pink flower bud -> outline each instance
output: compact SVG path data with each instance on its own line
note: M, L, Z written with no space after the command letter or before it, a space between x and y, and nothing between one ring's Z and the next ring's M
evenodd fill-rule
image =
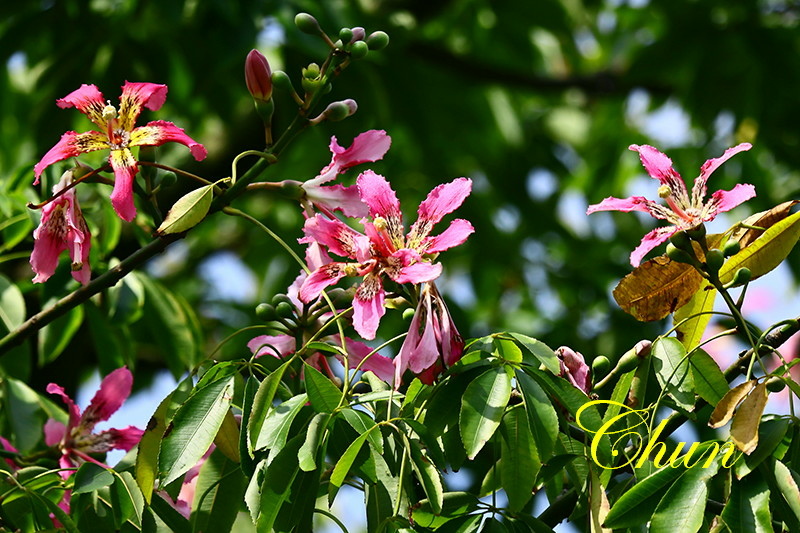
M254 49L247 55L245 66L245 79L248 90L253 98L259 102L265 102L271 99L272 91L271 71L267 60L264 55Z

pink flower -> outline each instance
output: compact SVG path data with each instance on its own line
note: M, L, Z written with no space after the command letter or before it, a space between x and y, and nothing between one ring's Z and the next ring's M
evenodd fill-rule
M307 302L313 300L327 287L334 284L345 276L364 276L354 295L354 328L365 339L374 339L381 316L385 313L383 279L387 277L397 283L423 283L437 278L441 272L441 265L432 263L435 254L463 243L474 230L468 220L455 219L446 230L437 236L429 236L435 224L460 206L471 191L471 179L459 178L449 183L437 186L419 206L417 220L405 236L399 202L394 192L384 178L368 170L360 175L357 181L360 198L369 208L369 218L361 219L366 235L357 232L337 219L331 219L318 215L307 220L304 227L305 236L300 242L317 242L336 255L355 260L356 262L332 262L315 269L300 287L300 301Z
M68 250L72 262L71 269L73 278L84 285L88 284L91 274L89 263L89 256L91 241L91 235L79 206L74 189L70 189L43 207L39 226L34 230L33 235L35 241L30 260L31 266L36 275L32 282L44 282L52 276L58 265L58 258L62 251ZM53 188L53 193L57 194L73 182L73 170L64 173L61 179Z
M138 171L138 164L129 148L136 146L158 146L171 141L178 142L188 146L195 159L202 160L207 156L206 149L187 135L184 130L167 121L153 121L141 127L134 128L134 124L144 106L154 111L162 106L166 98L167 86L159 84L126 82L122 89L119 110L109 103L95 85L84 85L56 102L60 108L75 107L89 118L101 130L79 133L68 130L34 167L37 184L44 169L54 163L92 151L110 149L109 161L115 173L115 183L111 197L112 205L122 220L130 221L136 216L136 210L133 199L133 180Z
M381 160L390 147L391 140L384 130L371 130L357 135L350 147L345 149L338 144L336 137L331 138L330 149L332 156L331 162L323 169L318 176L303 183L301 187L305 192L306 198L315 206L325 212L331 214L337 210L350 217L362 217L368 215L368 207L360 199L357 186L346 187L340 184L327 186L321 185L329 182L351 167L367 162L372 162Z
M407 336L394 362L395 366L395 386L399 387L404 373L408 368L425 384L431 385L439 374L446 368L451 366L460 359L463 352L464 343L437 288L433 282L423 284L418 305Z
M604 199L601 203L589 206L587 214L599 211L615 210L624 212L635 211L645 211L655 218L667 220L673 225L657 228L645 235L641 243L631 254L630 258L632 266L637 267L647 253L679 231L690 229L715 218L717 214L730 210L756 195L753 185L746 184L738 184L730 191L715 191L705 203L707 191L706 183L711 174L723 163L737 153L751 149L750 143L743 143L726 150L721 157L706 161L701 168L699 176L695 180L690 199L683 179L672 167L672 161L664 154L652 146L644 145L631 145L628 149L639 152L641 161L650 176L662 183L657 192L661 198L665 199L667 207L642 197L636 196L625 199L610 197Z
M589 374L589 367L586 363L582 354L574 351L568 347L563 346L554 351L560 361L561 376L566 378L571 384L588 395L592 387Z
M67 469L76 467L87 460L102 466L107 466L88 455L94 453L104 453L113 449L129 450L138 443L144 431L130 425L124 429L110 429L93 434L96 423L106 420L119 409L130 394L132 386L132 374L125 366L108 374L103 380L98 391L82 414L72 399L67 395L62 387L52 382L46 387L47 393L60 395L68 408L69 418L67 425L52 419L47 420L44 429L46 446L58 446L62 454L59 463L62 468ZM61 475L66 479L72 472L62 470Z

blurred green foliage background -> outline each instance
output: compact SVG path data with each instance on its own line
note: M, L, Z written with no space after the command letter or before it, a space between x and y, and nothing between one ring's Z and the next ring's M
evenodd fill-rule
M2 229L0 273L20 283L30 316L49 300L75 288L65 268L45 285L32 286L28 257L37 215L24 209L24 201L44 198L46 190L32 188L33 165L66 130L87 131L91 125L78 111L58 109L54 102L85 83L94 83L115 103L124 80L165 83L170 87L166 105L139 120L172 120L209 149L209 159L197 164L183 146L165 148L158 158L214 180L230 175L230 161L243 150L263 148L263 134L242 77L245 55L255 46L299 85L300 68L325 58L324 42L299 32L292 22L297 11L311 12L330 35L354 25L390 33L390 47L353 63L335 84L329 99L355 98L358 114L341 123L324 123L303 135L264 178L305 180L315 176L329 160L327 145L332 134L346 147L357 133L374 128L387 130L394 142L383 161L370 166L391 180L412 223L417 203L436 185L462 175L474 179L474 193L456 215L471 220L477 230L465 245L444 254L442 290L465 337L508 329L538 337L553 347L568 344L589 357L603 353L614 359L640 339L660 334L664 324L641 324L617 309L609 291L630 269L628 255L653 222L633 215L603 213L585 217L586 206L610 195L624 197L635 191L653 198L658 184L646 177L631 144L653 144L669 154L686 180L693 180L703 162L739 142L753 142L754 150L735 157L714 174L710 190L729 189L738 181L754 183L759 195L740 212L748 214L797 196L800 185L800 106L796 105L800 76L800 4L777 0L698 1L672 0L438 0L283 1L251 0L44 0L0 3L0 187L0 220L16 220ZM189 359L208 355L220 341L239 328L258 323L253 309L287 287L299 270L283 250L253 226L217 214L146 269L163 285L134 280L94 301L82 315L62 320L50 333L51 338L72 333L55 362L40 335L1 362L5 369L37 386L56 379L68 389L92 365L138 364L137 382L175 356L146 341L159 333L142 293L178 294L175 304L199 316L192 330L171 345ZM96 275L149 240L146 231L108 216L107 188L81 187L84 210L98 240L92 263ZM256 192L235 202L294 244L301 235L302 215L297 205ZM276 95L278 131L293 117L296 107L285 93ZM181 180L159 200L165 208L194 185ZM246 334L222 348L224 357L246 356ZM408 328L394 315L380 329L387 339ZM61 170L50 170L48 188ZM796 272L800 265L796 254L789 259Z

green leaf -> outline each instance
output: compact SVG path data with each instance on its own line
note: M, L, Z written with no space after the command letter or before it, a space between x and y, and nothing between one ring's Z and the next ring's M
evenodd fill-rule
M501 446L500 475L502 486L505 490L508 498L508 507L512 513L520 512L532 497L535 484L541 465L523 406L517 406L508 410L503 417L500 428L500 434L502 435Z
M720 517L723 523L733 532L746 532L761 533L772 532L771 515L769 504L770 493L766 483L761 476L753 476L744 483L732 483L730 495Z
M370 431L376 426L376 422L372 419L366 413L347 408L340 411L340 416L344 418L351 427L359 434L370 432L369 442L375 449L379 453L383 454L383 440L379 429L374 431Z
M214 185L210 184L194 190L181 197L170 209L165 219L156 231L160 235L183 232L195 226L205 217L208 212L212 202Z
M149 508L160 518L168 528L169 533L190 533L191 529L188 521L169 503L160 495L156 494L152 500Z
M0 273L0 321L5 327L6 331L11 332L20 326L25 320L26 311L24 298L18 287L5 276Z
M701 341L706 328L712 316L711 312L716 298L717 290L708 285L695 292L687 303L680 307L673 314L673 324L680 324L676 330L676 335L688 352L697 347Z
M477 509L480 503L479 501L473 494L465 492L448 492L443 494L441 509L440 513L434 513L430 501L424 499L414 507L412 514L415 523L422 527L433 529L437 528L449 520L467 515Z
M236 463L240 463L239 448L239 435L240 429L233 412L229 410L225 416L218 432L214 439L214 443L217 449L232 461Z
M289 431L296 416L308 401L308 395L304 393L293 397L286 401L279 404L270 411L264 422L260 432L257 437L254 450L271 449L271 457L284 446L287 440Z
M369 431L358 436L347 448L337 462L331 474L329 483L329 504L333 499L346 478L354 462L364 443L369 436Z
M689 363L695 389L698 395L712 406L716 406L723 397L728 393L729 387L728 383L716 362L704 350L696 349L689 358Z
M741 268L748 268L751 273L751 279L755 279L766 274L778 266L788 255L800 237L800 211L769 227L760 237L725 262L719 272L719 277L723 284L731 281L737 271Z
M79 306L73 308L49 324L40 329L38 333L38 360L39 366L44 366L55 360L66 348L79 329L83 321L84 316L83 307ZM46 307L54 303L54 299Z
M518 369L515 374L518 388L522 394L524 406L528 419L528 425L532 434L538 454L541 459L546 460L551 457L558 433L558 417L552 404L542 388L529 375Z
M206 460L200 470L195 491L191 520L192 530L196 532L205 531L230 531L238 513L245 489L245 481L238 464L231 460L218 450L215 450Z
M653 344L651 351L656 376L662 388L682 407L688 411L693 411L695 401L694 386L685 347L676 338L658 338Z
M102 311L91 300L84 303L82 307L85 312L85 319L88 324L89 330L98 358L98 363L102 374L106 374L123 365L133 366L133 352L132 348L135 344L131 337L127 327L122 327L112 324Z
M249 437L248 441L251 453L260 434L266 418L272 408L272 404L284 373L288 367L290 361L286 361L277 369L263 380L259 386L254 398L251 412L249 417L248 430Z
M743 460L737 461L734 468L735 475L738 479L742 479L753 471L763 462L773 454L784 438L789 428L789 421L785 419L774 419L764 421L758 428L758 446L750 455L746 455Z
M494 337L493 342L496 356L507 362L516 363L523 363L523 354L521 349L513 341L499 337Z
M510 332L509 334L523 346L530 354L534 356L539 363L544 364L546 368L556 375L560 373L560 362L554 352L544 343L538 340L522 334ZM538 363L534 366L538 367Z
M307 472L315 470L317 466L317 462L316 457L318 449L328 423L330 419L330 415L326 413L317 413L312 419L307 428L305 441L298 451L298 460L299 466L302 471Z
M309 365L304 363L304 376L307 393L313 407L317 412L324 413L332 413L339 405L342 395L342 391L337 388L330 380L315 368Z
M686 469L664 495L657 507L650 524L650 533L669 533L677 531L691 533L698 531L702 526L708 490L706 483L717 473L720 463L718 458L707 467L696 466Z
M167 485L188 471L206 452L214 440L230 407L233 394L234 376L229 376L210 383L195 391L177 411L165 432L158 459L161 482L162 486Z
M260 484L260 493L258 503L258 510L256 522L257 531L271 531L282 505L289 499L291 486L298 473L297 453L304 439L304 434L298 434L289 441L286 445L276 456L269 466L263 469L263 479Z
M0 381L3 393L2 407L15 437L15 444L17 449L24 453L31 451L43 438L42 428L45 422L45 417L41 409L41 400L37 393L21 381L11 378L6 378Z
M442 510L444 489L441 474L428 457L422 453L422 449L418 442L406 440L410 453L412 468L423 489L434 514L439 514Z
M640 481L624 493L620 497L612 506L603 525L614 529L631 528L649 521L659 502L667 489L685 472L685 468L672 468L668 466L661 469Z
M780 490L783 497L797 520L800 521L800 490L790 470L780 461L775 461L774 468L774 475L776 484Z
M73 494L79 494L93 492L101 488L111 485L114 481L114 475L105 468L93 463L87 462L79 467L75 475Z
M140 526L145 503L143 496L138 486L136 481L128 471L116 474L110 493L111 504L116 526L119 528L126 522L130 520L134 521L135 525Z
M492 368L479 376L468 385L462 397L459 421L460 432L466 453L469 459L474 459L486 443L493 435L498 427L511 395L511 379L513 370L504 366Z
M249 376L245 384L242 403L243 403L240 422L238 447L241 467L244 474L249 477L253 476L255 466L253 461L254 457L250 450L249 441L249 423L255 396L260 384L258 380L255 376Z
M108 303L109 313L108 318L109 322L116 325L131 324L140 319L142 315L146 297L145 292L145 284L147 277L134 271L125 276L108 290ZM115 260L109 262L109 267L114 268L119 262Z

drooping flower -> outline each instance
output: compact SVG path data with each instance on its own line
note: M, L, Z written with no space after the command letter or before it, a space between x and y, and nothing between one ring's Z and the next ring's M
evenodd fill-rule
M121 367L107 375L102 381L99 389L83 413L61 386L51 382L46 389L47 393L60 395L67 406L69 417L67 425L53 419L47 421L44 428L46 445L58 447L62 454L59 463L63 469L75 468L87 460L106 467L105 465L88 454L104 453L113 449L129 450L138 443L144 431L133 426L122 429L110 429L94 433L94 428L97 423L107 420L112 414L118 410L131 393L133 376L126 367ZM71 471L62 471L61 474L65 479L71 475Z
M31 266L36 275L32 281L36 283L44 282L52 276L58 265L58 256L65 250L69 250L72 277L84 285L88 284L91 274L89 263L89 256L91 241L91 235L77 200L74 187L65 192L43 207L39 226L33 231L34 247L30 259ZM52 189L53 194L57 194L72 184L74 168L65 172L60 180Z
M409 331L397 356L394 360L395 368L395 388L400 386L402 377L406 370L413 372L423 383L431 385L439 374L459 360L463 352L464 343L435 284L429 281L423 284L420 293L420 298Z
M368 215L368 206L360 200L357 185L346 187L340 184L323 186L351 167L368 162L373 162L381 160L390 147L391 139L384 130L369 130L358 135L347 149L339 145L335 136L331 138L330 147L332 154L331 162L323 168L318 176L301 184L307 198L315 207L329 213L339 210L347 217L362 217Z
M130 221L136 216L136 210L133 199L133 180L138 171L138 164L131 151L134 146L157 146L173 141L186 145L196 160L203 160L207 154L206 149L173 123L159 120L150 122L140 127L133 127L143 107L156 111L162 106L166 98L167 86L162 84L144 83L126 82L122 89L119 110L110 104L95 85L85 84L65 97L56 101L57 105L62 108L75 107L89 118L101 130L79 133L68 130L34 167L37 184L44 169L57 162L89 152L110 149L109 162L114 170L115 182L111 198L114 209L123 220Z
M583 355L579 352L577 352L566 346L562 346L554 351L560 362L560 375L565 378L574 386L588 395L591 390L592 386L589 373L589 367L585 362Z
M420 283L432 281L441 274L441 265L433 262L433 255L463 243L474 230L468 220L455 219L446 230L435 236L429 236L434 226L446 215L457 209L471 192L471 179L461 178L434 188L419 206L417 220L405 236L399 201L385 178L369 170L362 173L357 181L360 198L369 208L369 216L361 219L366 234L359 233L337 219L330 219L320 215L307 219L303 230L306 235L300 242L318 242L334 254L357 262L332 262L315 269L300 287L300 301L308 302L315 298L327 287L336 283L344 276L363 276L353 299L355 329L365 339L374 339L381 316L385 313L383 278L387 277L397 283Z
M632 266L637 267L647 253L679 231L690 229L715 218L719 213L728 211L755 196L755 188L749 184L738 184L730 191L715 191L706 202L707 187L706 183L711 174L723 163L738 152L749 150L752 146L748 143L743 143L726 150L721 157L706 161L701 168L700 174L695 180L690 197L683 179L672 167L672 161L664 154L652 146L644 145L631 145L629 149L638 152L642 163L650 176L661 183L657 194L666 201L666 207L640 196L623 199L608 197L598 204L589 206L587 214L599 211L644 211L656 218L666 220L673 225L657 228L646 234L641 243L631 254L630 258Z

